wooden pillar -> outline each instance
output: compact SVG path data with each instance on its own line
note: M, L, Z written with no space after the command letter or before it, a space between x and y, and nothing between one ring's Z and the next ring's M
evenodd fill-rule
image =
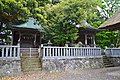
M87 45L87 34L85 34L85 45Z
M95 35L93 35L93 40L94 48L96 46L95 39Z
M34 46L36 46L36 33L34 36Z
M115 45L117 47L119 47L120 45L119 46L120 42L120 30L117 30L118 36L117 41Z
M39 40L40 40L40 44L38 45L41 45L41 33L38 35L40 35Z
M93 36L91 33L90 38L90 45L93 45L94 43L93 39L94 41Z
M12 30L12 34L11 45L13 45L13 41L14 37L12 36L14 36L14 32Z
M21 39L21 34L20 32L19 37L18 43L20 43Z

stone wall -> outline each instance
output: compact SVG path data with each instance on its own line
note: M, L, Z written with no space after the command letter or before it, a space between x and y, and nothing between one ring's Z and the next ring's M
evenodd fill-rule
M21 60L16 60L8 59L10 60L5 59L7 60L0 60L0 76L9 76L20 75L21 70L20 61Z
M113 57L113 62L115 66L120 66L120 57Z
M42 66L43 70L52 71L62 71L74 69L89 68L102 68L103 66L102 58L79 58L75 59L46 59L42 60Z

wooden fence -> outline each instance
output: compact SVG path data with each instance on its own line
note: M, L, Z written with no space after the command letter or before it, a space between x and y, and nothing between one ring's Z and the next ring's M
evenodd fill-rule
M101 57L101 48L87 47L43 47L43 59L56 58L88 58L86 57L90 58L97 57Z
M20 59L20 46L19 45L15 46L11 45L12 46L8 45L0 45L0 58L4 59L9 58Z
M106 48L105 52L107 56L118 57L120 57L120 48Z

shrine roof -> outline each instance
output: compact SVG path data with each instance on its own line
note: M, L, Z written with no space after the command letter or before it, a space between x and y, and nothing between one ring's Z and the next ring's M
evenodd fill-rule
M22 24L18 25L14 25L15 28L23 28L32 29L36 29L41 32L43 29L43 27L39 24L40 25L37 24L35 19L33 18L29 18L28 21Z
M116 12L108 19L102 24L100 25L99 29L111 29L118 30L119 29L120 31L120 9Z
M98 28L94 27L89 24L88 24L86 20L84 20L81 22L82 23L75 26L79 28L84 28L85 30L96 31L94 32L99 31L100 31Z

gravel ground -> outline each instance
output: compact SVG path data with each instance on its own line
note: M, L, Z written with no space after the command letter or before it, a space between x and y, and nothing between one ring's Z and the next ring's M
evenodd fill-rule
M88 69L74 70L62 72L44 72L46 71L38 72L34 72L20 76L12 77L6 77L0 78L2 80L120 80L120 67L113 67L109 68L95 69Z

